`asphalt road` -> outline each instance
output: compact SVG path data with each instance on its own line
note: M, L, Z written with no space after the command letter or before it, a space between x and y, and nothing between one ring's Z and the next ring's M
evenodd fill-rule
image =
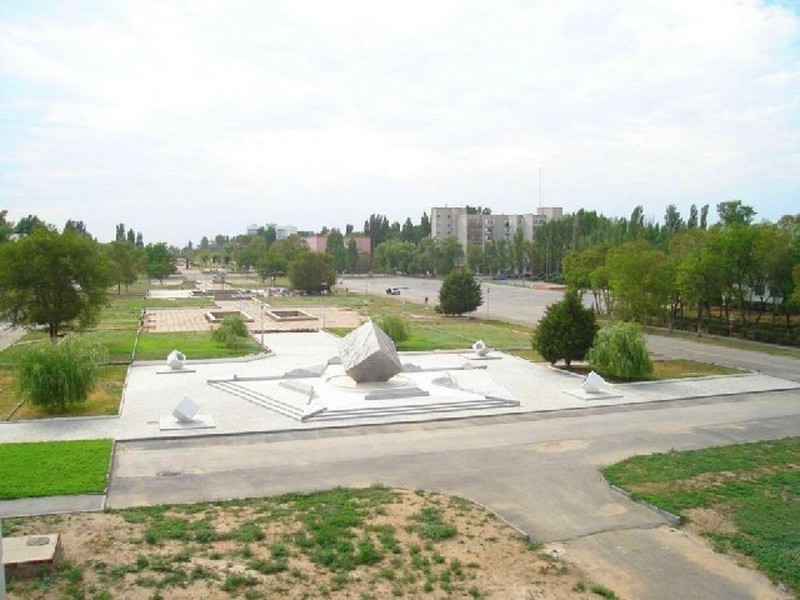
M800 435L800 416L797 393L775 393L617 409L595 409L546 415L536 414L455 421L186 440L118 443L107 505L113 507L270 495L293 491L323 489L338 485L364 486L379 482L392 486L432 489L458 495L484 504L537 541L556 543L566 558L593 572L603 583L625 598L731 598L780 597L763 578L712 552L680 530L672 529L663 517L624 498L605 484L597 468L634 454Z
M496 318L522 324L535 325L544 313L545 308L563 297L563 291L542 290L524 286L520 283L510 279L500 283L492 280L486 280L481 282L484 301L482 306L470 314L480 318ZM441 280L432 278L388 277L380 277L354 277L341 280L342 284L350 290L363 293L380 295L386 293L386 289L395 287L400 290L400 299L407 299L422 304L427 296L430 307L437 304L439 291L441 287Z
M787 357L700 343L685 339L654 335L647 335L649 349L655 354L675 358L684 358L736 367L800 382L800 361ZM489 280L481 282L485 303L470 315L480 318L495 318L531 326L536 325L549 305L562 299L564 292L535 289L512 280L501 282ZM414 302L423 303L426 296L431 306L437 302L442 280L405 277L363 277L343 280L343 284L353 291L361 291L371 294L385 294L386 288L397 287L401 292L399 298L406 298Z

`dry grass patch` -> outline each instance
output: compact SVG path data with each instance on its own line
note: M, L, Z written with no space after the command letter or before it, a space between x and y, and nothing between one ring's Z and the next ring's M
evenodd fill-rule
M586 585L577 570L550 556L486 510L462 499L427 492L395 490L376 486L361 490L334 490L312 494L294 494L271 498L177 506L163 506L102 513L4 520L8 535L61 532L67 564L56 576L11 585L10 598L76 597L146 599L157 597L170 598L365 598L569 598Z

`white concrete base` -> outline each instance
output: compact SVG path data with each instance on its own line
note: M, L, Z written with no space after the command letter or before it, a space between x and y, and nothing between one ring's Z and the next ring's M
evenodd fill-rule
M164 416L159 419L159 429L162 431L195 429L216 428L216 423L212 415L202 414L194 415L193 421L183 422L178 420L173 416Z
M607 392L589 392L581 388L577 388L579 389L563 390L564 393L585 401L596 401L600 400L604 401L609 399L622 398L622 394Z
M473 361L489 361L500 360L503 358L501 356L492 354L482 355L475 353L470 353L466 354L459 354L458 356L466 360Z
M177 374L196 373L196 369L190 368L183 368L179 369L171 369L159 371L155 373L159 375L164 374Z

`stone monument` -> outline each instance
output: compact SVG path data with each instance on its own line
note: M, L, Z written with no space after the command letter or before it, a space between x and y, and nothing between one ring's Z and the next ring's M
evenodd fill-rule
M174 349L168 356L166 361L168 366L173 370L180 370L184 368L186 361L186 356L178 350Z
M591 370L580 387L585 391L592 394L601 394L606 393L604 389L607 383L602 376Z
M489 353L489 348L482 340L478 340L472 345L472 348L478 357L484 357Z
M188 397L185 396L178 404L173 411L173 415L180 423L189 423L193 421L199 409L198 405Z
M340 341L339 348L341 360L345 373L357 383L376 382L385 382L402 371L402 364L391 338L372 321L368 321L353 331Z

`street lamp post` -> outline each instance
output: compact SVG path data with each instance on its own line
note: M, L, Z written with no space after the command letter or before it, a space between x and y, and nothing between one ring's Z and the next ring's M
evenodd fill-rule
M3 536L2 535L2 522L0 519L0 600L6 600L5 570L2 553Z
M264 314L265 308L263 300L261 303L260 301L261 311L261 327L260 325L261 333L261 340L262 352L264 349Z
M486 316L487 322L489 319L489 314L490 316L489 307L489 299L490 289L488 285L486 287Z

